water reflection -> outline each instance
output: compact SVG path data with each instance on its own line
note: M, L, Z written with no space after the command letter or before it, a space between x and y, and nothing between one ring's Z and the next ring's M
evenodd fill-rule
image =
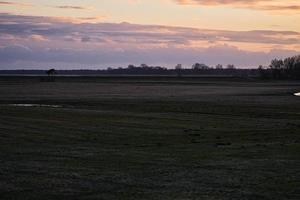
M22 107L45 107L56 108L60 108L63 106L58 105L54 105L40 104L9 104L9 106Z

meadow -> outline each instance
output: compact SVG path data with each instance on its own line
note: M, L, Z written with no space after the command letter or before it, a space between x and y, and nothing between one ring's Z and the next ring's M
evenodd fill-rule
M134 199L138 200L147 199L181 200L196 199L222 200L241 199L300 199L300 98L292 94L300 91L300 81L265 81L250 79L211 77L204 78L188 77L57 77L55 82L40 82L39 77L0 77L0 199Z

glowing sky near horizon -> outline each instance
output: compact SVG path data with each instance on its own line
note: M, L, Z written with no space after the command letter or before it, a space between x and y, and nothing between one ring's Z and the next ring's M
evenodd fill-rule
M266 65L273 57L284 57L299 54L300 50L300 0L294 0L84 0L54 0L50 1L42 0L27 0L19 1L8 0L0 2L0 69L31 68L47 68L52 65L58 68L101 68L111 66L125 66L129 64L142 64L172 66L180 62L187 67L196 62L206 63L211 65L232 63L240 67L256 67L260 64Z

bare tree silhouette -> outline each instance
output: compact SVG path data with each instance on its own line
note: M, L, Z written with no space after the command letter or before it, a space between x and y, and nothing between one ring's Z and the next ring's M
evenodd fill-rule
M48 76L46 80L48 82L54 82L55 80L55 76L57 73L55 69L53 68L48 70L47 69L46 73Z
M175 70L176 72L178 77L181 77L182 75L182 64L178 64L175 66Z

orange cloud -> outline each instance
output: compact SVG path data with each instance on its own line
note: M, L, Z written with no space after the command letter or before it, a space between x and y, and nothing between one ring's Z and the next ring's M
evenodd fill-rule
M282 12L284 11L295 12L295 10L298 14L300 11L300 3L299 1L291 0L172 0L181 5L192 5L213 6L226 6L236 8L241 8L259 10Z
M91 7L77 6L63 5L65 6L51 6L54 8L65 9L80 10L90 10L94 9Z
M77 17L79 18L71 17L48 17L48 20L54 22L71 23L76 24L89 23L91 24L103 22L106 17L104 16L95 16L91 17Z
M34 34L30 36L30 40L31 39L35 41L48 41L47 37L46 39L45 36L40 35L36 34Z

